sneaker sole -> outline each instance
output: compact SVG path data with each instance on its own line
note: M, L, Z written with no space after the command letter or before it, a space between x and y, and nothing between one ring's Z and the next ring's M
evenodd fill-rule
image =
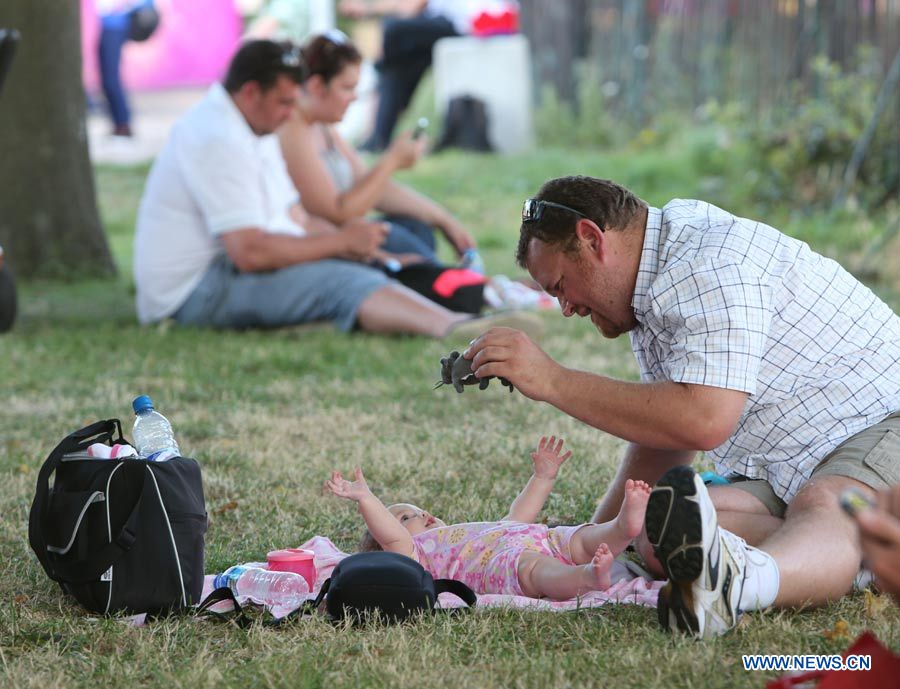
M702 544L702 517L700 505L696 502L684 498L696 496L697 492L695 481L696 473L688 467L676 467L668 472L652 491L648 503L646 515L647 536L669 580L679 582L692 582L702 573L704 556Z
M704 563L703 538L703 520L700 504L689 498L697 495L696 474L691 467L675 467L665 474L650 494L645 520L648 539L669 581L660 591L657 603L658 617L661 627L667 629L676 628L681 631L696 635L701 632L699 622L694 612L693 582L702 574Z

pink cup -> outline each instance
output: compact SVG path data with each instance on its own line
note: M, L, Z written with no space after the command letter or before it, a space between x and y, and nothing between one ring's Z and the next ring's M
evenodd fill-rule
M311 591L314 590L317 575L314 560L314 551L294 548L271 551L267 555L268 568L273 571L287 571L301 575L308 583Z

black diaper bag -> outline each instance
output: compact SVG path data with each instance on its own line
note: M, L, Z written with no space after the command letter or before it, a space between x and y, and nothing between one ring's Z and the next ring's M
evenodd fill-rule
M448 579L433 579L432 575L413 559L396 553L377 551L358 553L347 557L337 564L328 580L324 583L319 595L319 602L324 597L326 610L333 620L349 619L354 622L362 622L375 614L385 621L398 623L421 611L430 612L435 611L439 593L445 592L452 593L461 599L470 607L474 607L477 599L475 594L465 583Z
M103 614L124 613L164 614L198 604L204 579L204 542L207 520L200 468L194 459L178 457L156 463L135 457L107 459L88 456L87 449L92 443L125 444L119 419L100 421L69 435L51 452L40 470L29 520L29 542L47 575L91 612Z

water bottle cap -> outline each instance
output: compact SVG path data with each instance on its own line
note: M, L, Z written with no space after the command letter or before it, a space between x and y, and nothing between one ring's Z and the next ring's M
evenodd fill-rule
M132 404L134 412L137 413L148 410L149 409L153 409L153 403L150 397L146 395L141 395L134 399Z
M242 575L249 567L242 565L236 565L231 567L230 567L220 574L216 575L213 584L214 588L228 587Z

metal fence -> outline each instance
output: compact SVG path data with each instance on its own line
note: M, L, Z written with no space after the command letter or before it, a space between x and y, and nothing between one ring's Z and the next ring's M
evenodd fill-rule
M832 154L832 172L839 177L846 166L846 184L834 183L834 201L839 204L865 158L869 166L861 174L877 178L882 202L900 191L900 0L522 0L522 31L530 37L538 94L552 87L558 98L575 109L602 94L604 114L635 132L650 125L663 113L701 113L709 102L736 104L744 121L763 130L772 122L784 123L810 101L831 106L840 114L854 106L855 122L842 133L841 150ZM836 78L844 80L840 91L828 86ZM833 101L854 98L856 103Z
M539 85L552 85L563 100L577 101L579 65L589 68L582 73L611 95L611 105L622 109L622 115L640 121L653 115L656 108L677 106L696 107L712 98L722 101L742 100L756 113L791 100L817 94L819 84L813 65L816 57L825 57L847 72L855 69L862 48L869 45L883 79L900 46L900 0L568 0L522 0L522 29L531 38L536 76Z

